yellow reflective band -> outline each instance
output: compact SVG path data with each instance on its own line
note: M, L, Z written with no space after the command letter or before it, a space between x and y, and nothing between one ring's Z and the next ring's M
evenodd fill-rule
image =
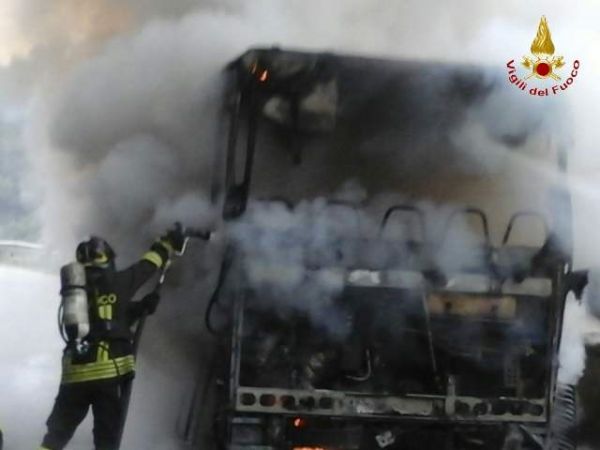
M135 360L132 354L124 357L84 364L72 364L68 358L63 364L63 370L61 383L65 384L104 379L112 378L130 373L135 370Z
M166 240L161 239L157 241L160 244L170 253L171 253L175 250L174 249L170 242Z
M93 260L93 263L98 264L103 264L108 262L109 260L108 256L104 253L101 254Z
M91 267L98 266L103 267L108 264L109 260L109 256L104 253L103 253L91 261L84 262L83 265L86 267Z
M149 251L143 255L142 260L146 260L160 268L163 264L163 261L161 257L158 253L153 251Z
M98 307L98 317L101 319L108 320L112 320L113 316L113 309L111 304L107 304L109 305L102 305Z
M98 345L97 354L97 361L108 361L109 359L109 343L105 341L101 341Z

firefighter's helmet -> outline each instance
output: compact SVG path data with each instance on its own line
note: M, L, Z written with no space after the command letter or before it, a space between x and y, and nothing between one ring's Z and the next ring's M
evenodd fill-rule
M107 241L102 238L96 236L92 236L86 241L81 242L77 247L76 252L76 258L78 262L87 266L91 266L103 268L107 268L114 267L114 260L116 255L112 248Z

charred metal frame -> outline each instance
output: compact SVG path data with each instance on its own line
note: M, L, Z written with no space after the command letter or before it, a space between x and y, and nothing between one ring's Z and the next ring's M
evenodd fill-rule
M269 388L239 387L236 408L238 412L295 415L328 416L359 418L397 419L465 423L496 423L500 422L546 423L546 403L544 399L505 398L497 400L455 395L441 396L409 394L405 396L372 396L349 392L325 390L297 390ZM510 413L512 405L533 411L519 414ZM460 412L461 408L480 412L477 416Z
M535 426L547 425L557 387L558 349L560 344L564 307L568 288L565 278L571 267L571 248L567 243L554 263L549 277L515 284L508 281L498 291L497 282L493 294L501 293L526 294L528 283L540 286L549 305L547 330L550 337L547 346L549 378L545 398L530 399L516 398L489 399L453 395L451 387L446 396L421 395L391 396L372 396L348 392L321 390L298 390L240 386L240 366L246 293L240 279L236 283L239 288L234 296L234 309L229 380L230 415L277 415L290 416L301 415L374 419L448 422L456 424L503 424L516 423ZM251 54L259 67L263 58L278 50L252 50L228 66L228 73L233 82L230 88L226 110L229 124L226 156L223 215L225 219L232 219L244 213L249 195L260 114L266 92L273 93L269 86L263 85L245 71L243 61ZM240 116L246 116L245 128L243 178L239 181L236 174L240 155L238 150L241 131ZM454 213L475 215L481 218L485 240L489 245L489 232L485 214L478 209L468 208ZM382 222L382 230L392 214L397 210L416 213L422 224L422 213L409 206L399 205L389 209ZM516 219L522 216L536 216L534 212L522 212L512 217L506 229L502 244L506 246ZM558 149L559 169L566 172L566 149ZM560 187L558 193L561 201L570 207L570 197L566 188ZM509 405L521 405L521 413L512 413ZM431 291L432 287L424 287L423 296ZM570 224L563 221L562 226L567 227L570 236ZM470 414L463 413L465 405ZM455 215L447 219L449 224ZM548 234L548 225L543 224ZM491 293L473 290L482 294ZM432 362L435 368L435 357Z
M481 423L516 422L525 424L546 423L556 382L556 358L550 357L547 362L551 379L544 398L508 398L494 399L452 395L451 391L447 396L408 394L404 397L373 395L351 392L324 390L300 390L241 386L239 382L242 345L243 315L246 296L243 287L235 296L235 317L232 343L231 378L230 398L233 410L243 413L292 414L373 418L448 421L460 423ZM548 330L552 338L548 342L550 354L555 356L558 343L556 330L562 327L562 314L557 314L564 307L564 298L560 276L562 270L558 267L553 278L529 278L518 284L507 282L500 291L482 291L481 286L494 284L489 277L470 277L462 282L458 278L451 288L441 290L430 287L423 277L421 288L425 297L429 293L449 292L538 297L552 305L549 316ZM380 277L385 286L391 279L400 280L414 279L418 274L405 271L383 271ZM510 408L517 408L517 413L511 413ZM527 409L533 409L536 413L527 413ZM420 288L413 284L410 289ZM400 287L397 280L393 285Z

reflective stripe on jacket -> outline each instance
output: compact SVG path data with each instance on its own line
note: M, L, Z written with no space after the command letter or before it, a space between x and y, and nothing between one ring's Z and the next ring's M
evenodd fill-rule
M112 359L83 364L72 364L69 354L64 356L61 384L75 383L113 378L133 373L135 369L135 360L133 355L129 355Z

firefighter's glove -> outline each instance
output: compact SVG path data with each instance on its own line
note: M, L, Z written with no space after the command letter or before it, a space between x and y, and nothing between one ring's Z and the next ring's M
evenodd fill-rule
M156 292L152 292L148 294L140 301L142 305L144 311L149 315L154 314L160 300L160 295Z
M186 237L182 227L178 222L174 227L167 231L165 235L161 237L161 240L168 243L172 247L173 251L179 253L183 252L186 240Z

